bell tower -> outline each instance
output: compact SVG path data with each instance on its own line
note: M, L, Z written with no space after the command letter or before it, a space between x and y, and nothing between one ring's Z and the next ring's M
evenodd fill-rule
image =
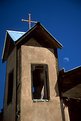
M3 62L7 61L6 82L5 90L4 111L4 121L62 121L61 111L59 94L58 89L58 62L58 55L57 50L58 48L62 48L62 45L39 23L38 23L27 32L9 31L7 31L6 36L5 43L3 51L3 55L2 58Z

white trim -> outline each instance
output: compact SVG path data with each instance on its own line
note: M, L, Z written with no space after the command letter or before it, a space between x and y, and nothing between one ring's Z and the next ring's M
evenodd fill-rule
M41 24L40 24L45 30L45 32L46 30L48 34L52 37L54 38L52 39L56 39L55 40L62 48L63 46L51 33Z
M5 30L8 32L14 32L23 33L27 33L25 32L20 31L10 30Z
M61 43L57 41L57 39L47 30L43 25L39 23L39 24L44 30L45 28L45 32L46 30L47 34L51 36L51 39L52 37L55 41L60 47L58 48L62 48L63 47ZM37 26L37 24L33 27L23 35L17 40L20 40L16 43L18 44L21 40L25 38L25 36L29 36L27 35L32 32Z
M7 34L7 30L6 33L4 42L2 54L2 57L1 57L3 61L4 50L5 51L6 42Z
M33 99L33 102L48 102L50 100L44 99Z
M15 31L11 30L7 30L8 33L14 42L16 41L26 33L27 32ZM23 34L18 37L16 35L19 34ZM14 35L15 34L15 37Z
M25 38L25 36L29 36L27 35L32 32L36 27L35 25L34 27L33 27L28 31L26 31L24 35L22 35L17 41L19 42L15 43L18 44L21 40ZM20 41L18 41L18 40L19 40Z
M81 67L81 65L79 66L78 66L66 71L65 70L64 68L64 72L67 72L74 71L74 70L79 68L80 67Z

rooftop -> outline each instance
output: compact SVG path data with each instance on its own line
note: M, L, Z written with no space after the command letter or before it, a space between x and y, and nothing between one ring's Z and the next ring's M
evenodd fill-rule
M19 38L25 34L25 32L16 31L8 30L7 31L8 33L13 40L13 41L17 41Z

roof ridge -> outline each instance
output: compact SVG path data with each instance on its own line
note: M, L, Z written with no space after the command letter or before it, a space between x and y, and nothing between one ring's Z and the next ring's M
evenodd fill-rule
M26 33L27 32L23 32L17 31L7 30L7 32L13 40L13 41L17 41L20 37Z
M8 32L14 32L23 33L27 33L25 31L21 31L15 30L5 30Z

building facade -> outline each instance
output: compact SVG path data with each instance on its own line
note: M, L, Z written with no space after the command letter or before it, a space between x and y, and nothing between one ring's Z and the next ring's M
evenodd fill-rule
M61 50L62 46L40 23L38 23L27 32L11 31L7 30L4 45L2 57L2 61L5 62L6 60L6 75L5 92L4 99L3 116L1 114L1 119L3 117L3 121L81 121L81 93L80 95L81 89L81 67L76 68L67 72L63 70L59 71L58 66L58 51L59 47Z
M62 118L60 100L58 86L58 73L59 75L58 68L58 55L57 50L58 48L62 48L62 46L56 39L51 36L43 26L39 23L37 23L34 27L30 29L27 33L23 32L11 31L7 31L6 36L5 43L3 51L3 55L2 58L3 62L7 61L6 80L5 90L4 107L4 111L3 115L4 121L54 121L62 121Z

